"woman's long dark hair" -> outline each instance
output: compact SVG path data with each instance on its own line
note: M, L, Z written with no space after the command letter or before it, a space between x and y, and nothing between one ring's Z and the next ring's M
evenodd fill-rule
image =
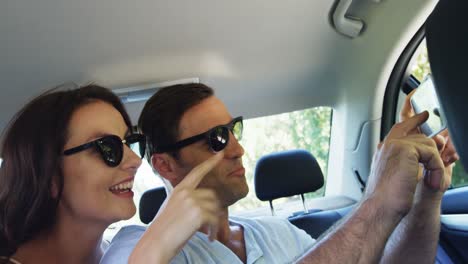
M42 231L48 230L55 222L57 208L63 189L62 154L68 133L67 128L72 115L77 109L86 104L98 100L106 102L114 106L121 114L127 126L131 128L130 118L118 97L108 89L95 85L88 85L83 87L65 90L59 87L51 90L35 98L20 110L10 122L8 128L4 131L3 138L0 148L0 156L3 160L0 169L0 256L11 256L21 244L29 240ZM56 186L59 195L54 198L52 194L52 183Z

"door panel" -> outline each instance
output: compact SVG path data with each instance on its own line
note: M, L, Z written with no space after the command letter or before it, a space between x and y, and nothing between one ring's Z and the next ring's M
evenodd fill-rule
M466 250L468 247L468 186L456 189L448 190L444 196L442 202L441 228L440 241L441 245L450 257L455 263L468 263L468 251Z

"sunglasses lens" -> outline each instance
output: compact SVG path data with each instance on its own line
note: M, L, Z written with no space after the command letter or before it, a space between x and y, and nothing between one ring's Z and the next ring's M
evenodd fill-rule
M229 130L225 127L216 127L210 132L209 137L209 143L213 151L218 152L224 149L226 146L228 142L229 134Z
M127 146L131 149L141 158L143 158L145 154L146 148L146 137L140 134L134 134L132 135L131 135L126 138Z
M123 153L122 144L122 143L119 137L115 136L109 136L101 139L96 142L98 149L100 152L102 157L107 165L114 167L118 165L121 162Z
M238 141L242 139L243 127L243 123L241 119L233 124L232 132L234 136Z

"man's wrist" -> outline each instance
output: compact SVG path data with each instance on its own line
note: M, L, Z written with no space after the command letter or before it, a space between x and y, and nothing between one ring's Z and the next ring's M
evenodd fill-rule
M426 186L422 186L420 191L418 192L417 193L413 207L413 210L417 210L419 215L420 214L426 212L431 213L435 211L435 210L439 211L441 206L443 196L444 192L434 190Z
M389 226L396 226L406 214L405 210L400 210L388 206L388 203L385 198L378 195L371 195L373 196L368 196L363 199L359 207L363 208L363 210L367 211L367 214L371 215L375 219L379 219L383 224L387 224Z

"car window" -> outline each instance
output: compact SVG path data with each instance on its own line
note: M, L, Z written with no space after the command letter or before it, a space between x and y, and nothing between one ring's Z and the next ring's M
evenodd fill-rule
M244 125L244 135L241 143L245 150L243 161L250 190L248 196L229 208L233 214L250 211L254 214L256 210L261 214L270 214L268 202L262 202L256 198L254 188L253 180L256 162L263 156L275 152L296 149L304 149L312 153L317 160L323 172L326 182L330 138L332 109L329 107L316 107L303 110L263 117L256 118L245 120ZM289 202L293 202L299 199L298 197L291 197L282 199L275 200L275 208L280 209L281 205ZM325 192L324 187L313 193L305 194L306 199L323 196Z
M425 79L426 76L431 73L430 65L427 50L426 42L425 40L421 42L419 47L413 56L412 62L409 66L409 71L416 80L420 82ZM468 186L468 174L463 167L460 161L457 161L453 169L452 184L452 188L455 188L464 186Z
M420 82L425 79L426 76L431 73L427 50L426 42L427 41L423 40L413 56L412 61L410 65L410 73Z

